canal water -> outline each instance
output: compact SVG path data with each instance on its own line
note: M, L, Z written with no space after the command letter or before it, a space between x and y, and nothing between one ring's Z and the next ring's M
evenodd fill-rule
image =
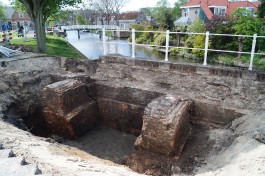
M103 44L102 39L99 38L99 34L92 33L88 33L80 32L80 39L78 39L78 36L77 31L68 31L67 34L67 39L69 43L70 43L84 55L89 59L93 60L98 59L100 55L103 55ZM122 39L110 37L105 37L107 38L107 42L113 42L111 43L107 43L106 46L107 50L107 54L118 54L131 57L132 55L132 47L130 43L125 39ZM136 46L135 51L135 53L136 57L143 58L151 60L164 60L165 56L165 54L164 54L142 46Z

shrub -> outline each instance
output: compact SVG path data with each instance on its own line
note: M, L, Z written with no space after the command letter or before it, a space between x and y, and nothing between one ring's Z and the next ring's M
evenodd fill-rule
M141 37L136 38L136 43L141 44L145 44L149 41L143 36L139 36Z
M197 35L195 38L193 46L195 48L204 48L205 46L205 36L203 35ZM196 55L198 57L203 57L204 55L204 50L192 49L192 53Z
M253 60L255 68L257 70L265 70L265 58L260 58L262 57L258 58L254 58L254 62Z
M179 53L182 49L180 48L171 48L170 51L170 55L178 55Z
M230 55L225 54L223 55L219 55L217 58L218 62L223 64L230 65L230 66L234 65L235 61L235 57L234 57Z
M161 46L165 46L166 42L166 34L164 33L160 33L162 34L157 35L154 40L154 44L157 45Z

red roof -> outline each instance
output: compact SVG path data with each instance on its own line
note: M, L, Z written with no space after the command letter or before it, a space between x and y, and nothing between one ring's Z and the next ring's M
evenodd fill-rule
M137 19L137 18L140 14L140 12L124 12L126 13L119 14L118 17L119 20L133 20Z
M211 11L206 3L201 3L201 6L208 19L211 20L213 16L213 15L212 11Z
M240 1L236 2L230 2L228 10L228 14L230 14L234 12L237 8L244 7L252 7L254 8L254 12L258 12L257 11L258 6L262 3L259 1L255 2L243 1Z
M189 6L196 6L202 4L207 4L209 6L215 6L213 5L218 6L226 6L230 3L226 0L191 0L186 3L182 5L184 6L182 7Z
M253 7L255 12L257 11L257 7L262 3L258 1L256 2L250 2L247 0L244 1L230 2L227 0L191 0L181 6L183 7L196 6L201 6L201 7L204 11L208 19L211 20L213 16L213 14L209 8L209 6L225 6L227 7L226 12L227 17L229 15L233 12L238 8L243 7Z

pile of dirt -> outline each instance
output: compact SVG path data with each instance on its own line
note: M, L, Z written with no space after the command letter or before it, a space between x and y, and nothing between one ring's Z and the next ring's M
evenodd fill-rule
M8 48L13 50L17 50L23 52L35 52L31 47L23 45L9 45Z

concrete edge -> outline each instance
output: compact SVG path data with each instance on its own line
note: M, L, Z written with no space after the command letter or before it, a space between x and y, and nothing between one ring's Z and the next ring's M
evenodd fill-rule
M132 66L136 66L152 68L156 69L163 70L175 71L183 73L196 74L213 76L228 77L236 78L261 82L265 82L265 71L251 71L241 68L228 67L212 66L211 65L205 66L199 64L191 63L176 63L160 61L148 60L140 58L138 58L134 59L130 57L120 56L107 55L105 56L101 56L98 61L99 62L112 64L113 63L127 65Z

